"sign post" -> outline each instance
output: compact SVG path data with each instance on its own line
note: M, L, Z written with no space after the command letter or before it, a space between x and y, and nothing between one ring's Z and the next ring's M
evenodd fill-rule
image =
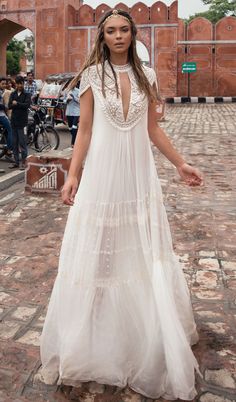
M195 62L186 62L182 63L182 73L187 73L188 75L188 99L190 96L190 74L196 72L197 70L197 63Z

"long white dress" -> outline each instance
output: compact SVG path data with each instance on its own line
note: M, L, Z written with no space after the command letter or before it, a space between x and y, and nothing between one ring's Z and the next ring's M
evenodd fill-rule
M146 97L139 91L131 65L114 66L120 87L120 73L128 73L131 85L131 96L128 114L125 121L121 96L117 98L114 81L110 68L107 63L105 79L106 98L101 93L101 67L92 66L83 72L80 89L81 96L90 86L94 97L94 116L91 141L75 203L70 209L61 250L58 273L51 297L41 339L42 375L46 383L57 382L75 386L82 381L92 381L124 387L128 384L134 390L150 398L164 397L168 399L180 399L191 400L195 395L195 369L198 370L198 365L190 346L198 340L187 284L177 258L173 251L171 237L147 129L147 118L148 102ZM151 86L157 81L153 68L143 67Z

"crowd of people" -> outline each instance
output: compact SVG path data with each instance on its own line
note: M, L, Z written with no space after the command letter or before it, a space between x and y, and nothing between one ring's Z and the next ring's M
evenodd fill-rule
M9 168L24 170L26 167L26 159L28 154L27 143L25 132L28 122L28 109L35 101L37 99L38 91L37 85L32 72L28 72L26 81L23 76L18 76L14 79L7 77L0 77L0 124L5 128L7 135L7 142L5 148L5 154L8 160L13 160ZM77 132L80 112L79 101L79 89L76 87L71 87L69 91L66 91L64 100L65 104L65 112L67 119L68 125L71 135L71 146L73 148Z

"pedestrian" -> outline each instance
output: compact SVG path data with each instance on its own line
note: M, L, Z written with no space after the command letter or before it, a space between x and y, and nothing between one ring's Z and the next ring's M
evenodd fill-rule
M65 101L66 99L66 115L69 128L71 135L71 145L73 149L76 137L76 135L78 130L78 126L80 114L79 95L79 85L77 84L72 87L71 86L70 90L66 92Z
M0 77L0 124L6 129L7 133L7 142L6 146L5 153L8 157L12 157L12 146L13 148L12 141L12 131L10 122L7 115L8 109L8 103L5 97L5 99L4 100L4 96L6 89L6 78L4 77Z
M29 93L31 97L31 99L35 97L37 94L37 85L34 79L34 75L33 72L28 72L27 75L27 79L24 85L25 92Z
M6 81L6 88L3 94L3 100L5 105L7 109L6 113L10 121L11 117L11 110L8 109L8 106L11 93L14 92L13 84L11 79L7 78Z
M190 400L196 395L195 384L195 369L198 370L198 365L190 346L198 340L188 289L182 270L173 250L168 221L162 199L161 186L157 176L150 139L176 168L181 178L190 186L200 186L203 180L198 170L188 164L172 145L156 121L156 102L159 97L155 71L151 68L143 66L136 52L136 27L130 15L123 10L110 10L104 14L99 24L94 47L84 67L72 84L80 80L80 123L68 176L62 191L62 201L71 206L65 231L60 257L59 268L50 301L41 339L42 380L47 383L65 384L75 386L82 381L91 381L123 387L127 386L149 398L183 399ZM86 159L80 185L78 178L85 155Z
M28 154L26 137L24 133L24 129L27 125L28 121L28 109L30 105L31 101L29 93L25 92L24 87L24 78L20 76L17 76L15 81L16 85L16 89L10 96L9 103L9 107L12 111L11 122L13 137L13 152L15 161L9 168L13 169L15 168L19 168L22 170L24 170L26 166L26 159ZM20 165L19 151L19 147L21 151L21 163Z

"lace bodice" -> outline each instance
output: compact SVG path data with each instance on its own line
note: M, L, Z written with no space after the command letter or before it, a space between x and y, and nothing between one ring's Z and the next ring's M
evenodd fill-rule
M119 91L121 94L120 83L120 73L127 73L130 79L131 91L128 113L125 120L121 95L117 99L117 94L115 84L115 82L112 71L108 63L106 64L105 84L105 89L106 97L104 97L102 93L101 70L101 65L97 66L91 66L84 71L81 78L80 87L80 97L90 86L94 96L99 102L106 117L113 126L121 130L129 130L135 126L140 120L145 112L147 111L148 103L147 97L139 90L132 68L130 64L119 66L113 65L114 68L117 75L117 79ZM151 85L155 83L157 84L155 71L148 67L144 66L144 71Z

